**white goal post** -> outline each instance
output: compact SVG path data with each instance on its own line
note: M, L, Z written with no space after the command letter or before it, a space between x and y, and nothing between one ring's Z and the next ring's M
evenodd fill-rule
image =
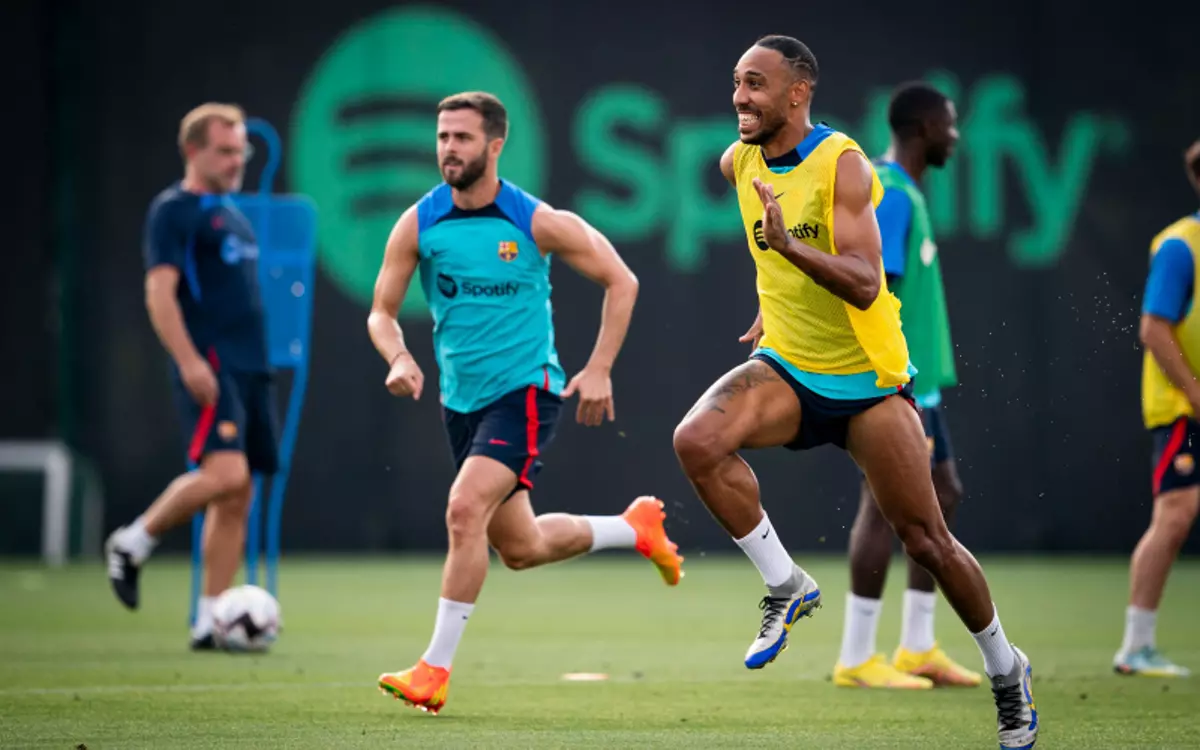
M70 556L70 524L71 500L76 463L69 448L61 441L0 441L0 471L35 471L45 474L42 507L42 534L41 553L45 564L55 567L64 565ZM96 546L91 538L99 532L99 515L102 511L102 499L93 491L86 493L81 509L85 553L93 551L86 548Z

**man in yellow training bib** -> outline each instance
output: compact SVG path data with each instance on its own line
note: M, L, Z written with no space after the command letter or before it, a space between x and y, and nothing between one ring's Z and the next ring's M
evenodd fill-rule
M738 117L739 139L720 157L720 170L736 189L750 251L757 268L759 318L743 338L756 343L753 357L718 380L699 400L675 431L674 445L680 464L708 509L754 563L766 585L761 624L744 660L747 668L761 669L785 649L792 624L819 607L822 595L814 579L794 563L761 506L756 478L737 451L782 446L798 451L830 443L847 450L862 469L882 511L913 559L929 570L978 643L995 694L1001 748L1032 748L1040 723L1032 698L1030 661L1006 639L983 574L972 555L950 534L941 514L931 477L925 435L911 398L912 369L901 328L899 303L886 287L875 211L884 191L870 163L855 141L825 125L810 123L809 110L818 75L817 60L806 46L790 36L767 36L746 51L733 71L733 101Z
M1156 618L1170 570L1200 511L1200 478L1197 474L1195 457L1200 437L1200 311L1194 302L1200 270L1200 211L1178 219L1153 238L1140 322L1140 338L1143 344L1142 405L1144 426L1151 432L1153 446L1152 513L1149 527L1132 553L1130 569L1130 594L1123 640L1112 664L1118 674L1152 677L1189 677L1190 670L1167 659L1158 649L1156 641ZM1185 165L1190 183L1200 193L1200 139L1185 152Z

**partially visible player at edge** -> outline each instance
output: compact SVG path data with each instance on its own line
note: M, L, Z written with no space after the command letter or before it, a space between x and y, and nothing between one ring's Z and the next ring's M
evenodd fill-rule
M885 192L876 212L882 240L882 255L886 282L900 300L904 334L915 369L914 392L928 444L933 483L948 526L963 494L941 405L942 390L958 383L939 261L929 212L920 186L927 168L940 168L948 161L958 140L955 104L928 83L913 82L897 87L889 104L888 115L892 136L891 146L875 167ZM908 562L908 587L904 594L901 639L890 663L876 649L876 634L894 538L892 529L878 507L868 482L864 480L849 546L851 590L848 594L841 652L833 673L833 684L843 687L926 689L935 685L978 686L982 676L952 661L934 638L935 582L931 574L910 558Z
M749 247L757 268L760 315L745 337L757 341L753 356L717 381L699 400L675 431L674 444L680 463L703 502L759 570L767 589L760 626L744 660L747 668L763 668L785 648L792 624L818 607L822 596L815 580L794 563L761 506L756 478L737 451L780 446L801 450L831 443L847 450L864 472L882 511L912 557L929 570L978 643L994 691L1001 748L1032 748L1040 725L1031 694L1031 669L1027 657L1007 641L979 564L948 531L933 488L924 433L911 399L911 366L895 300L883 277L880 236L874 213L884 189L857 143L824 125L812 125L808 114L819 68L810 50L795 38L768 35L745 52L733 71L733 101L738 117L739 139L720 158L721 171L736 189Z
M1140 338L1146 349L1143 358L1142 391L1143 420L1153 439L1153 511L1150 525L1132 554L1130 570L1130 596L1123 641L1114 658L1114 670L1121 674L1160 677L1187 677L1191 671L1170 661L1159 652L1156 642L1156 616L1171 568L1195 521L1200 503L1200 478L1196 470L1196 450L1200 435L1200 381L1200 312L1194 303L1196 289L1200 287L1200 210L1173 223L1153 238L1140 324ZM1185 152L1185 165L1190 183L1200 193L1200 140Z
M145 300L151 323L172 361L171 374L189 461L197 468L176 478L141 516L112 534L106 545L108 574L116 596L130 610L139 607L139 572L161 535L207 507L203 531L204 581L192 630L192 649L214 649L212 603L231 584L241 561L252 494L251 471L273 474L277 469L277 422L257 272L258 249L252 226L229 197L241 187L249 146L242 109L210 102L187 114L180 125L179 146L186 164L184 178L161 192L150 205L144 236Z
M498 176L497 165L508 131L507 112L493 94L471 92L448 97L438 105L437 156L444 181L401 215L388 240L368 323L371 339L390 368L385 384L392 395L420 398L425 378L406 344L396 319L416 267L434 320L434 339L445 425L458 474L450 490L447 517L449 545L432 641L414 668L379 676L381 689L422 709L436 714L446 703L452 660L487 573L489 541L507 566L519 571L610 547L632 547L651 560L669 586L680 582L682 559L665 533L662 501L640 496L619 516L534 515L529 496L564 399L579 394L576 421L593 427L615 418L610 374L629 325L639 285L607 239L575 214L555 209ZM587 365L568 384L555 349L549 277L552 255L605 289L599 336Z

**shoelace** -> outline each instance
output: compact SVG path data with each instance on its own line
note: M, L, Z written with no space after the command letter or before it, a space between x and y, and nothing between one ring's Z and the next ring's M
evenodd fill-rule
M1149 647L1145 647L1138 653L1145 661L1147 665L1151 667L1164 668L1173 666L1170 662L1155 649Z
M763 638L767 636L768 632L784 614L790 599L785 597L783 598L774 598L767 596L761 600L759 607L764 613L758 637Z
M115 551L109 554L108 561L108 566L109 576L114 579L124 580L125 576L125 565L128 558L124 553Z
M1000 688L993 688L1001 729L1010 731L1020 729L1024 723L1024 703L1020 683Z

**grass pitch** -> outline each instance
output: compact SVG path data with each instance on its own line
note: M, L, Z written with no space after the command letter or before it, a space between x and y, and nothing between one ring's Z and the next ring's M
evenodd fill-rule
M604 555L517 574L494 566L457 657L447 705L439 717L424 715L376 692L377 674L410 666L424 650L433 625L441 561L427 558L287 559L280 570L284 631L269 655L192 654L186 648L187 561L154 558L143 575L142 611L128 614L112 597L100 562L51 571L21 560L0 564L0 748L375 748L402 744L420 747L683 747L956 748L995 747L995 713L988 688L893 693L834 688L828 678L838 654L848 573L843 559L798 557L822 585L825 606L795 626L790 649L766 669L752 673L740 663L757 627L763 587L750 563L741 557L689 557L680 587L667 589L649 564L634 555ZM1168 681L1115 676L1109 666L1122 632L1127 583L1125 559L983 559L1007 633L1032 659L1044 748L1200 748L1200 679ZM1200 669L1200 562L1187 560L1174 571L1159 622L1159 645L1176 661ZM982 663L970 637L942 601L936 631L950 654L976 670ZM879 647L890 654L898 637L904 575L900 560L893 566L879 631ZM606 672L607 682L566 682L561 677L570 672Z

